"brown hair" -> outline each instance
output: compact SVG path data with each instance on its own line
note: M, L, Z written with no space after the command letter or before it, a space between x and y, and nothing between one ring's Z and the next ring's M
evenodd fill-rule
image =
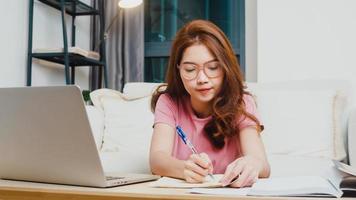
M194 20L187 24L178 31L172 46L165 80L166 84L158 88L152 97L151 106L152 111L154 112L157 101L161 94L166 93L176 102L182 101L184 96L190 96L185 89L179 74L179 70L177 67L180 63L182 59L184 51L189 47L196 44L201 44L205 45L216 59L220 62L224 72L224 79L222 85L221 90L213 100L212 107L212 119L205 125L204 129L209 139L216 148L221 149L225 144L225 138L228 138L239 135L238 125L236 125L237 121L241 116L249 118L257 124L257 130L261 131L260 123L256 117L246 112L243 97L244 94L251 95L245 89L243 78L238 62L231 45L224 33L215 25L209 21L201 20Z

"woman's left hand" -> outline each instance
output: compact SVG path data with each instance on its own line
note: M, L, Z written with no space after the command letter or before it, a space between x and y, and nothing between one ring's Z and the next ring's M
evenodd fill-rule
M256 158L252 156L244 156L237 159L228 165L225 172L223 177L220 181L224 186L229 185L232 187L244 187L251 186L257 181L261 167L261 162Z

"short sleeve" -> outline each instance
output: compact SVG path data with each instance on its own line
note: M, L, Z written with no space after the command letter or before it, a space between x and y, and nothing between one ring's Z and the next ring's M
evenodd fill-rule
M164 123L169 125L175 128L176 120L177 106L176 104L171 98L168 94L162 94L158 99L157 103L156 104L154 115L154 125L158 123Z
M249 95L244 95L244 99L246 112L254 116L259 122L261 126L261 130L263 130L263 124L261 120L260 114L258 112L257 107L255 101L253 97ZM257 126L256 122L249 118L245 116L243 116L238 119L238 124L239 130L241 130L247 127L252 126Z

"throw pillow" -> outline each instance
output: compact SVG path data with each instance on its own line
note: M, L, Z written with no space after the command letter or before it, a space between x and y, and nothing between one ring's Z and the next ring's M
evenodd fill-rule
M155 91L158 86L162 85L162 83L158 83L142 82L129 82L124 85L124 87L123 91L125 95L125 97L130 99L141 98L145 96L149 96Z
M130 171L130 164L134 159L136 165L140 162L138 166L143 169L138 171L149 169L149 148L152 134L153 116L150 109L150 105L151 95L142 97L136 96L133 98L128 97L124 94L117 91L106 89L100 89L91 93L91 98L94 105L98 108L103 110L104 114L104 131L103 142L101 152L119 152L115 155L128 155L128 156L116 159L121 161L127 165L127 169L121 171Z

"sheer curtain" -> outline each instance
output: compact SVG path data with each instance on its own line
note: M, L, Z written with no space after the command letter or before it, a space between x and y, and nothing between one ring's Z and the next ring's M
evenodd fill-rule
M112 25L108 31L105 42L106 48L106 59L108 70L108 88L119 90L121 91L126 82L142 82L144 79L144 7L143 5L133 8L127 9L119 8L118 5L119 0L104 0L103 4L105 20L105 28L106 30L112 21ZM99 88L101 80L101 72L97 69L92 69L90 74L91 78L90 81L91 90ZM91 36L92 44L93 49L97 47L98 41L100 44L98 21L92 21L93 25L93 28ZM101 0L94 0L93 5L97 7Z

